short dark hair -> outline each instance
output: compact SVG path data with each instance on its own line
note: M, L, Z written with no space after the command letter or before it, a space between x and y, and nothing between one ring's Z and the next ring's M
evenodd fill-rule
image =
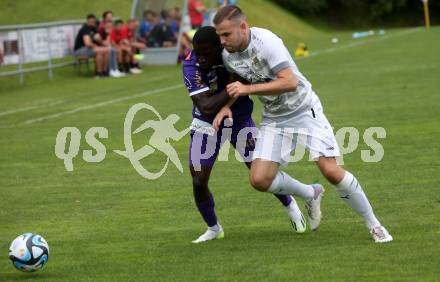
M150 10L152 9L148 9L144 11L143 15L144 17L150 14L150 15L154 15L155 14L154 11Z
M88 14L86 18L87 20L91 19L95 19L96 21L96 16L93 14Z
M228 5L230 6L226 6L219 9L213 20L214 24L217 25L224 21L225 20L229 20L246 19L246 17L241 8L235 5Z
M199 28L195 34L192 41L194 45L206 44L210 44L214 47L221 46L221 42L219 37L216 32L215 28L211 26L204 26L200 28Z
M123 20L119 19L117 20L116 20L114 24L116 25L119 24L123 24Z
M169 13L167 10L162 10L161 13L161 17L164 19L168 18L170 14Z
M108 14L112 14L114 13L110 10L108 10L104 12L102 16L103 19L105 19Z

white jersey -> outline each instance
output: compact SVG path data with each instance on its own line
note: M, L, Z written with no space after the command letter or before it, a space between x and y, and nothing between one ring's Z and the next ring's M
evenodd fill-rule
M225 66L229 72L235 73L252 83L268 82L276 79L276 75L279 71L289 67L291 68L298 80L298 86L295 92L288 92L278 95L258 96L264 106L263 113L263 117L271 119L286 118L286 116L292 116L298 113L311 108L314 92L313 94L311 83L301 74L281 39L269 30L260 28L251 27L251 38L248 46L243 52L229 53L225 48L223 52L223 61Z

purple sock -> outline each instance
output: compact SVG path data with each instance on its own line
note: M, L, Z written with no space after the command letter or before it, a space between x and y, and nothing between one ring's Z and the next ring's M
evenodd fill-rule
M274 194L284 206L288 206L291 202L292 201L291 196L287 195L280 195Z
M209 199L207 201L203 202L196 202L196 205L205 222L206 222L209 227L211 227L217 224L217 218L214 209L215 205L213 196L211 195Z

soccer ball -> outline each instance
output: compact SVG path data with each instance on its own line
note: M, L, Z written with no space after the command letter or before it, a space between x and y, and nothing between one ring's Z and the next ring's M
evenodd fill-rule
M30 233L26 233L17 237L12 243L9 250L9 257L15 267L19 270L25 272L32 272L36 271L40 269L47 263L49 256L49 247L46 241L42 236L35 234Z

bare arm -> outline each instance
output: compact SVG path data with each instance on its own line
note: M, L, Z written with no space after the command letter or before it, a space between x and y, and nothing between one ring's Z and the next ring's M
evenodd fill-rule
M202 114L207 115L211 115L215 114L227 103L230 98L226 90L224 90L219 93L211 93L208 91L198 94L191 96L192 101L201 112Z
M85 45L86 46L90 48L93 48L95 46L90 36L88 35L84 35L83 37L83 41Z
M253 95L279 95L283 93L296 90L298 83L298 81L292 70L289 68L285 68L277 73L277 77L275 80L268 82L248 85L244 85L240 82L236 82L230 83L227 87L228 94L232 97L244 96L252 94Z
M251 83L245 79L237 74L235 73L230 73L229 76L229 82L231 83L237 81L242 82L240 83L245 84L247 85Z
M110 40L110 36L106 36L108 37L104 40L103 41L103 45L106 46L111 46L112 45Z
M215 117L212 123L215 130L218 131L221 125L221 124L225 118L229 118L231 122L232 120L233 122L233 114L231 108L231 107L235 102L238 98L239 97L231 97L227 103L227 104L222 107L218 112Z
M224 105L224 107L228 107L230 108L235 102L238 98L239 97L231 97L227 103L228 104Z
M296 90L298 83L298 81L292 70L290 68L286 68L277 73L277 77L275 80L265 83L249 85L249 92L255 95L278 95L287 92Z

